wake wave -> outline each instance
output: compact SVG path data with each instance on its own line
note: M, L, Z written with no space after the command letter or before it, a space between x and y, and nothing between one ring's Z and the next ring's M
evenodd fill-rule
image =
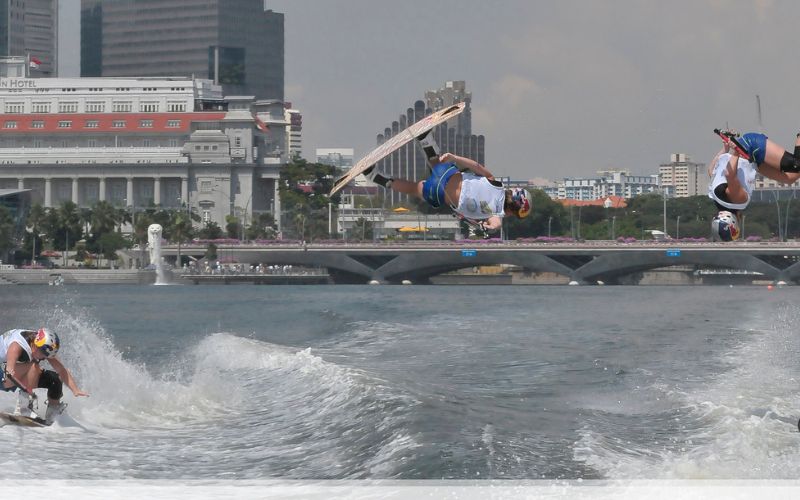
M602 473L605 477L617 479L643 478L662 479L794 479L800 474L800 449L797 436L797 420L800 415L796 376L800 343L796 335L800 321L797 307L782 304L769 329L738 332L743 340L737 348L714 361L734 367L699 388L683 391L667 391L672 409L641 416L645 428L637 431L629 423L638 416L610 412L599 412L592 427L584 427L574 448L574 457ZM630 437L638 434L653 437L649 442L634 442ZM614 430L614 420L628 423ZM656 387L649 387L655 393L659 393Z
M304 477L327 478L393 476L402 457L407 457L417 445L408 430L408 410L418 402L360 371L323 360L309 349L296 350L229 333L216 333L181 343L187 348L156 359L168 359L168 366L148 366L128 360L115 346L110 334L86 313L71 313L62 308L54 308L42 319L61 335L63 348L59 355L90 398L74 398L65 387L69 417L75 421L43 430L49 432L67 432L66 426L75 426L69 433L92 431L91 445L60 434L59 453L80 455L83 464L97 457L97 472L110 460L119 461L113 449L144 453L155 458L136 467L137 477L159 477L165 470L157 457L180 456L181 460L169 464L170 474L180 475L183 467L187 476L230 477L225 470L234 471L235 477ZM15 396L0 394L0 409L11 410ZM118 477L104 473L94 476L93 467L82 467L79 477ZM61 466L66 477L76 472L67 458ZM9 459L24 464L26 459L18 456ZM218 460L203 459L215 455Z

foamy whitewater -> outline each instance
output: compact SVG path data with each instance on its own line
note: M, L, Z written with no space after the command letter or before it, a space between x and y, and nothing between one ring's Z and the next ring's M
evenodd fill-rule
M108 286L16 287L0 287L0 328L49 326L62 337L61 357L90 398L75 398L67 391L68 412L50 428L0 427L0 437L6 445L0 461L4 479L28 478L32 469L48 471L49 479L568 479L794 479L800 477L798 325L800 321L794 288L768 290L764 287L545 287L171 286ZM11 411L16 396L0 392L0 410Z

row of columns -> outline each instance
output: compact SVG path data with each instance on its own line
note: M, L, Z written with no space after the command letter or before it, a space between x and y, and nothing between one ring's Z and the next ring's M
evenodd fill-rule
M44 203L45 207L52 207L52 176L44 177L45 182ZM145 177L154 179L153 203L157 205L161 203L161 177ZM134 176L126 176L126 195L128 200L134 200L133 186ZM181 199L188 203L188 177L181 175ZM106 197L106 181L107 177L99 177L99 201L105 201ZM72 176L72 200L76 203L79 197L78 182L81 177ZM18 178L18 189L25 189L25 178ZM96 177L87 177L91 179Z

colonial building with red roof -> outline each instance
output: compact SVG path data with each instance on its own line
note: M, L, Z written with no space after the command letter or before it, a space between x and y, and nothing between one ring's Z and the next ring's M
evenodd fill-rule
M208 80L180 77L170 78L0 78L0 189L30 189L32 202L51 208L70 200L81 206L90 206L101 200L138 210L148 206L190 207L206 219L224 225L227 214L252 220L254 212L280 212L278 193L279 167L288 161L290 124L287 118L287 104L280 101L258 101L250 96L223 96L221 87Z

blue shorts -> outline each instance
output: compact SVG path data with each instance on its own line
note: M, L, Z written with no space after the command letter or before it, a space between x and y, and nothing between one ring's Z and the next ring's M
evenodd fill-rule
M757 166L764 163L765 159L767 143L767 136L759 133L747 133L737 139L751 157Z
M423 188L422 193L425 200L434 208L439 208L442 204L446 203L445 188L450 178L459 171L454 163L441 163L433 167L432 172L429 178L423 182Z

